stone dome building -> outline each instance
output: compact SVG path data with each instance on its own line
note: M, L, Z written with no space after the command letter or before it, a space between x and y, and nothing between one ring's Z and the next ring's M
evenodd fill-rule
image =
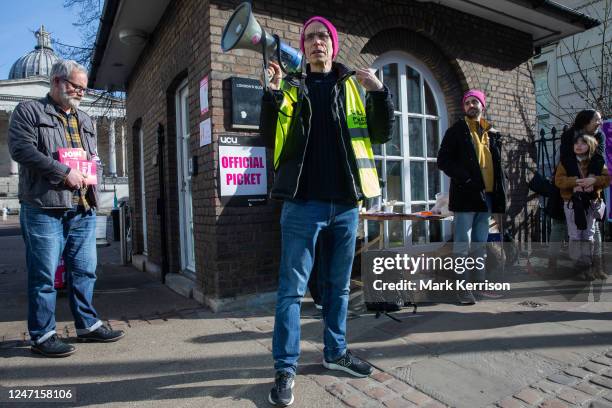
M21 57L12 65L8 79L23 79L36 76L42 76L49 77L52 65L60 58L54 52L51 44L50 35L42 25L35 35L37 39L37 44L34 49Z

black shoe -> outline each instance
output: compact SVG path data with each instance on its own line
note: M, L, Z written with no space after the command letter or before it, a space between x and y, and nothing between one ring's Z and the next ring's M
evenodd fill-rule
M365 361L355 356L348 350L347 350L344 356L341 357L334 361L329 362L324 359L323 362L323 366L328 369L344 371L356 377L368 377L372 373L373 369L371 365Z
M286 371L277 371L275 377L275 385L270 391L268 398L268 400L272 405L279 406L290 406L294 401L294 397L292 391L295 383L294 381L295 375Z
M111 330L103 325L91 332L77 336L78 341L83 342L114 342L120 339L125 335L124 331L118 330Z
M34 353L41 354L47 357L53 357L57 358L62 357L66 357L74 353L76 349L73 345L67 344L58 338L56 334L54 334L42 343L33 345L31 347L31 351Z
M458 290L457 293L457 298L459 303L463 305L472 305L476 304L476 300L471 290Z

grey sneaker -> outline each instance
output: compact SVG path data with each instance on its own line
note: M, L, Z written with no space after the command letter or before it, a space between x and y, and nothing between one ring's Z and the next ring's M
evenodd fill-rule
M272 405L279 406L290 406L294 401L294 397L292 392L295 382L295 375L286 371L277 371L275 375L275 382L274 386L270 391L268 398L268 400Z
M356 377L362 378L367 377L372 373L373 369L370 364L354 355L348 350L343 356L334 361L323 360L323 366L328 369L344 371Z

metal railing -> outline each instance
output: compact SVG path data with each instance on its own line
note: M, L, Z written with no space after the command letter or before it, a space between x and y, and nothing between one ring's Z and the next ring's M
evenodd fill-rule
M540 137L535 142L537 151L536 166L539 173L552 183L554 184L553 176L557 163L561 137L557 137L558 130L553 126L548 135L544 129L539 130ZM539 200L539 217L537 226L539 233L541 242L548 242L551 226L551 218L545 211L549 198L540 195ZM563 132L567 129L565 126Z

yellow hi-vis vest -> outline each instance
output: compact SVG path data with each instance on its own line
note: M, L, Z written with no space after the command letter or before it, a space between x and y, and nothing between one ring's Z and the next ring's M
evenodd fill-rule
M370 139L368 134L365 107L356 81L351 77L345 81L345 89L346 101L345 105L346 117L352 149L358 170L358 175L362 193L367 199L381 195L380 186ZM294 107L298 98L298 88L282 81L281 87L284 96L280 108L281 113L278 114L275 138L274 159L274 169L278 169L279 162L283 147L290 128Z

